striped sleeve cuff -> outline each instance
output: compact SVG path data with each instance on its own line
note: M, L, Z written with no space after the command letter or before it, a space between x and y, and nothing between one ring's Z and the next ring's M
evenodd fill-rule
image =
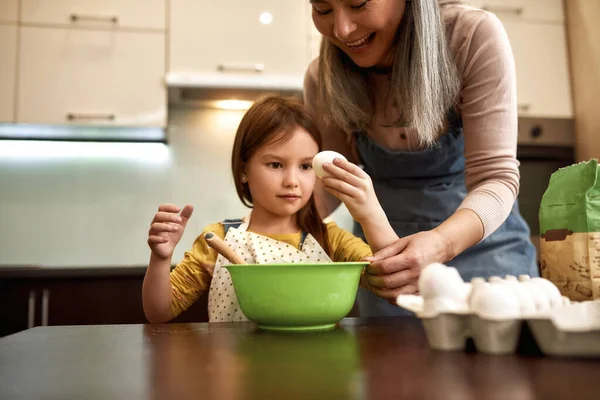
M480 219L483 226L484 233L481 240L485 239L497 229L507 218L511 210L515 200L513 192L507 187L500 183L495 182L491 183L487 183L478 187L469 193L462 202L458 209L468 209L477 214Z

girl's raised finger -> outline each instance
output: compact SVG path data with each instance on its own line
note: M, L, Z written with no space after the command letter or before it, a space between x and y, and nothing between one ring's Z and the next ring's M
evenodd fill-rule
M183 221L181 216L177 213L165 212L159 211L155 216L153 223L158 222L163 222L180 223Z
M175 232L179 229L177 224L167 223L162 223L156 222L151 225L149 232L150 235L153 235L158 234L164 232Z
M168 241L168 238L166 237L154 235L152 235L148 237L148 241L147 241L149 245L153 245L165 243Z
M158 211L170 212L175 213L179 213L181 210L182 209L178 206L174 204L166 203L159 205Z

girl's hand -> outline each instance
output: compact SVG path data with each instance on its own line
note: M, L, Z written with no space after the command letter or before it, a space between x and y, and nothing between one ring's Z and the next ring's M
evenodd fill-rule
M322 178L323 184L327 191L343 202L354 219L361 225L370 220L374 220L384 215L379 202L376 196L370 176L356 165L352 163L339 158L335 158L333 164L327 163L323 163L323 170L329 174Z
M154 256L163 259L169 259L172 255L175 248L182 236L188 221L192 214L193 210L193 206L187 204L181 211L178 206L171 204L161 204L153 220L149 231L148 244Z
M364 259L372 263L367 268L362 281L364 287L393 304L394 305L399 294L414 294L418 292L418 281L422 268L433 262L447 262L448 249L446 240L442 234L434 229L434 230L420 232L400 239L371 256Z

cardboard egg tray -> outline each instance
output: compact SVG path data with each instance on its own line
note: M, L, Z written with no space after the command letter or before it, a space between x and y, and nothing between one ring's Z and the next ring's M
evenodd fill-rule
M415 313L421 320L424 326L429 344L432 349L447 351L458 351L466 349L468 339L472 339L477 351L487 354L512 354L522 347L519 343L525 340L527 328L531 333L541 353L551 356L576 357L600 357L600 300L568 304L545 312L535 317L495 320L483 318L471 312L459 313L440 313L434 316L423 316L423 300L420 296L400 295L397 300L398 305Z

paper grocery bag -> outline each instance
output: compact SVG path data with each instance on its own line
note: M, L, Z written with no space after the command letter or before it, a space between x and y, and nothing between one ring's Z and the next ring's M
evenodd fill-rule
M575 301L581 301L600 298L600 180L598 174L598 161L594 159L589 161L569 166L553 173L541 202L539 213L541 239L540 244L541 272L543 277L553 282L564 295Z

